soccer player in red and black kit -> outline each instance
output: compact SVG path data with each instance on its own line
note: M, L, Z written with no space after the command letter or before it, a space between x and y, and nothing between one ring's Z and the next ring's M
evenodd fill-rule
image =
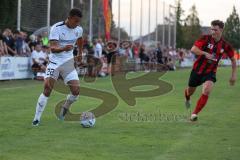
M216 81L216 73L219 62L224 52L230 58L232 65L232 72L231 77L229 81L231 86L235 84L236 78L237 69L236 65L236 61L234 58L234 51L230 44L222 38L222 34L224 26L223 22L219 20L215 20L211 22L211 35L205 35L196 41L190 51L198 56L198 57L193 66L189 80L188 86L185 90L186 107L189 108L190 106L190 97L195 91L197 87L203 84L202 94L198 100L195 108L190 118L191 121L196 121L198 118L198 114L203 108L206 104L208 100L208 97L213 88L214 84Z

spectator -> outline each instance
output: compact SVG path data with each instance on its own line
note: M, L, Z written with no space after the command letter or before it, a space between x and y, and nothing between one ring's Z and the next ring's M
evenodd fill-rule
M3 56L8 56L8 51L7 46L5 42L4 43L2 35L0 32L0 57Z
M108 73L106 74L112 74L110 75L114 76L116 68L116 64L117 50L117 46L118 46L116 42L114 41L109 41L109 43L108 41L106 45L107 59L107 67Z
M94 56L91 61L92 61L94 65L93 74L92 72L93 76L99 76L102 74L100 73L102 66L102 59L103 57L102 52L103 50L102 45L102 41L103 40L99 39L95 41L94 48Z
M22 35L20 31L15 31L14 34L15 43L17 54L17 55L22 56L23 54L23 49L22 51L23 45L23 39Z
M182 49L180 50L179 50L178 54L179 52L179 64L181 67L181 63L184 61L185 55Z
M174 71L176 68L174 62L171 58L169 58L167 64L168 68L170 71Z
M142 44L139 51L140 64L144 66L145 71L148 72L149 66L149 62L150 58L149 57L145 52L145 46L146 45Z
M31 50L27 42L26 43L27 39L27 33L23 32L20 32L21 35L23 40L22 49L22 56L31 56Z
M17 54L15 47L15 44L12 32L11 30L7 28L7 29L4 30L3 35L3 41L7 46L8 54L12 56L16 56Z
M43 46L48 46L49 45L48 32L43 32L42 39L41 37L41 42Z
M32 35L29 36L30 41L28 43L29 47L31 51L32 52L37 44L38 43L40 42L37 41L37 37L36 36L32 34Z
M101 39L100 39L96 40L96 41L94 45L94 57L99 58L103 57L102 56L102 51L103 49L102 48Z
M37 44L34 51L32 53L32 57L31 55L32 61L32 69L35 77L36 77L38 72L45 72L47 63L48 63L48 57L44 49L44 53L42 50L42 46L39 44Z
M163 55L160 43L158 43L157 46L156 51L155 49L157 60L157 61L159 64L163 64L163 63L162 59L163 57L162 53Z

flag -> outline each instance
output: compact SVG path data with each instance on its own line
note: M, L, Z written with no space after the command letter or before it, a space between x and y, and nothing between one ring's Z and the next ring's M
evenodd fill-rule
M103 12L105 23L105 37L107 41L109 40L111 36L110 37L111 23L112 16L111 9L109 4L109 0L103 0Z

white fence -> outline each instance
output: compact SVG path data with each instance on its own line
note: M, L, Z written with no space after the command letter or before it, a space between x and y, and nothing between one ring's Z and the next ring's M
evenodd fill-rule
M183 60L185 61L181 62L180 67L192 67L194 62L190 59L185 59ZM230 66L231 64L231 60L229 59L222 59L221 61L220 59L219 66ZM237 65L240 66L240 60L237 60Z
M0 80L18 79L34 78L33 77L33 75L31 71L30 60L30 58L28 57L0 57Z

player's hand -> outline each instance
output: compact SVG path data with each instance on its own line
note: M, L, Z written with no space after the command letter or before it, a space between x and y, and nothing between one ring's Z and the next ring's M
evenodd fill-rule
M205 54L203 54L206 58L210 60L217 61L212 54L210 54L207 52L202 52Z
M236 80L236 76L232 76L229 81L230 85L233 86L235 84Z
M69 51L73 50L73 45L67 45L62 49L65 51Z

